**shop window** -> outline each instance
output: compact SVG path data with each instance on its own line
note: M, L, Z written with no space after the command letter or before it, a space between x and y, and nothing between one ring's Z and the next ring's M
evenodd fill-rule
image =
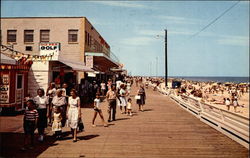
M87 43L87 34L88 34L86 30L85 32L85 43Z
M17 89L22 89L23 87L22 88L23 79L22 75L18 75L17 78Z
M32 51L33 50L32 46L26 46L25 49L27 51Z
M68 30L68 42L77 42L77 40L78 30Z
M87 45L89 45L89 40L90 42L89 37L89 33L87 33Z
M16 32L18 31L14 30L7 30L7 42L16 42Z
M49 42L50 34L50 30L40 30L40 42Z
M34 30L24 30L24 42L33 42L34 38Z

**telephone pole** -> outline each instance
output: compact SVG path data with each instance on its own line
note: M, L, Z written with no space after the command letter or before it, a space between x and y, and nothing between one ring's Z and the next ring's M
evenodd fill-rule
M168 69L167 56L167 29L165 29L165 87L169 86L168 85Z

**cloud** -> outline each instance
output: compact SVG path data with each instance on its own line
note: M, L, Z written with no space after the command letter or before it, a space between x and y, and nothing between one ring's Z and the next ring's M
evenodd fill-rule
M119 1L92 1L90 2L95 3L109 6L118 7L134 8L141 8L145 9L146 8L151 8L145 5L140 4L132 2L131 4L131 2Z
M154 38L146 37L140 36L142 37L135 37L122 39L120 42L122 45L137 46L148 45L153 44L151 43L155 41L155 40Z
M226 45L237 46L248 46L249 48L249 37L243 36L233 36L219 35L220 39L217 40L218 43L222 45Z
M189 18L174 16L168 16L160 15L155 17L157 18L165 21L166 20L172 23L179 24L196 24L201 23L204 21L200 19Z

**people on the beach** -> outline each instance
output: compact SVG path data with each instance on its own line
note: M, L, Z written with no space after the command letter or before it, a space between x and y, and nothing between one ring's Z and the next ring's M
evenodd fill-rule
M230 108L231 103L229 98L227 98L225 102L225 104L227 107L227 108L229 112Z

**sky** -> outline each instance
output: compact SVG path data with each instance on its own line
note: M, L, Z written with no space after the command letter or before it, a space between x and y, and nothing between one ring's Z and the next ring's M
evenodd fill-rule
M240 2L211 25L197 35L193 36L207 25L218 17L226 10L238 1L136 1L15 1L5 0L1 2L1 17L35 17L39 16L48 17L82 16L87 17L97 30L111 46L111 50L119 59L131 75L156 76L165 76L165 29L167 29L168 69L168 76L249 76L249 2L245 1Z

